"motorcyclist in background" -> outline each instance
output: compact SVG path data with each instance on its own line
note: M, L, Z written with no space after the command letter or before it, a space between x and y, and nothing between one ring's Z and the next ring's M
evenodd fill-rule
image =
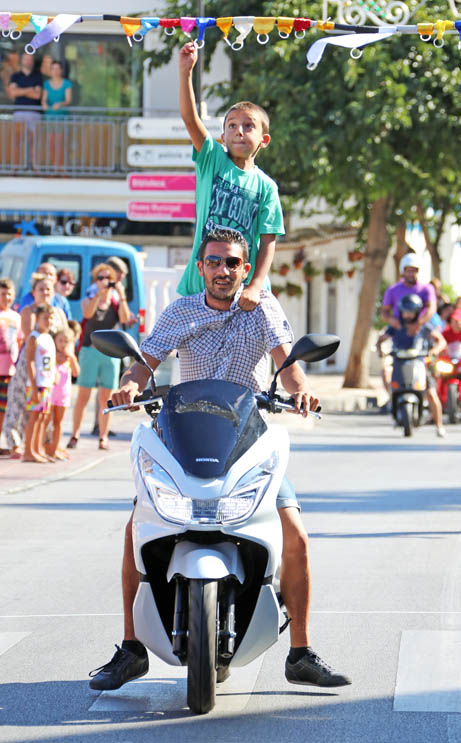
M446 345L446 341L438 330L429 322L421 326L418 321L424 304L418 294L408 294L400 299L398 305L400 329L389 325L378 339L377 344L378 355L382 356L381 346L387 339L391 338L393 343L393 350L405 350L414 348L423 351L434 357L438 356ZM426 393L429 408L436 426L437 436L442 437L446 436L446 432L443 426L441 403L436 390L436 382L430 369L426 367L427 382Z

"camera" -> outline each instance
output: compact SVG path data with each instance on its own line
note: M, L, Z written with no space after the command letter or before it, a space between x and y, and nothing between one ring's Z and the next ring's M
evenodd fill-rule
M108 287L113 288L115 287L116 283L117 282L111 281L109 281L108 286Z

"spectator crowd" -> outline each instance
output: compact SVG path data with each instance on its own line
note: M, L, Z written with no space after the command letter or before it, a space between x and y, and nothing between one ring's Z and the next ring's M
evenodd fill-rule
M114 328L119 323L129 327L138 321L130 311L125 293L124 280L128 270L125 262L116 256L94 267L91 284L83 301L81 323L73 319L69 299L76 282L72 272L64 267L58 271L52 263L42 263L32 276L30 292L24 295L19 305L15 304L15 285L9 277L0 277L0 429L0 457L44 464L71 457L70 450L77 446L84 413L94 387L98 387L98 407L95 427L99 437L99 449L108 450L109 415L103 416L102 411L119 380L120 361L107 358L91 345L91 334L94 330ZM65 413L72 401L72 380L76 381L78 388L73 414L73 434L65 446L62 441L62 427Z

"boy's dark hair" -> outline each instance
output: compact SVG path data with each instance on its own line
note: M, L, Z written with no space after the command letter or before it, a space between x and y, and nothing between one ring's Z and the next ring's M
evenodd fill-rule
M50 304L44 303L37 306L34 313L36 317L37 317L42 314L46 313L47 314L52 314L53 310L53 308Z
M0 288L2 289L6 289L14 292L15 291L15 287L14 283L10 278L6 277L1 277L0 280Z
M203 261L206 247L210 242L231 243L239 245L242 250L242 255L244 262L248 262L249 253L248 244L243 235L237 230L221 228L215 228L208 233L202 241L199 250L199 255L198 260Z
M228 116L232 111L239 110L245 110L258 115L261 122L263 134L269 134L270 122L269 117L266 111L260 106L249 101L242 101L234 104L229 108L224 117L223 126L223 130Z

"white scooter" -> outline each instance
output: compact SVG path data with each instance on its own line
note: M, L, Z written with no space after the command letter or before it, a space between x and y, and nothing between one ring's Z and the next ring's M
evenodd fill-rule
M130 450L137 497L133 520L134 555L140 582L133 608L136 638L169 665L187 665L187 702L193 713L208 713L215 704L216 683L226 679L230 668L248 664L277 641L282 625L286 625L279 582L282 543L281 524L274 504L288 462L289 440L284 426L267 425L259 410L275 412L293 408L293 402L282 400L275 392L278 373L296 360L318 361L332 355L340 344L336 335L306 335L295 344L288 358L276 373L269 392L255 396L251 390L235 383L209 379L179 384L166 390L156 390L152 369L151 388L135 399L155 420L138 425L134 433ZM92 344L106 355L120 358L129 356L148 366L133 338L122 331L105 330L92 332ZM125 404L110 409L128 409Z

